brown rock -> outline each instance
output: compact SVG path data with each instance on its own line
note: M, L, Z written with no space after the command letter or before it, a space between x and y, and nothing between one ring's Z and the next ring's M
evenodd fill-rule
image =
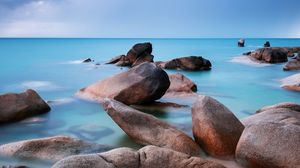
M153 60L154 56L152 55L145 55L147 56L139 57L138 57L132 65L132 67L139 65L145 62L153 62Z
M189 56L187 57L183 57L174 59L169 61L163 62L156 62L157 65L163 68L168 69L178 69L192 71L205 70L209 70L211 69L211 65L210 61L200 56Z
M206 160L199 157L192 157L186 154L174 151L169 149L161 148L154 146L147 146L137 151L127 148L121 148L98 154L77 156L72 156L64 159L56 163L52 168L67 168L71 167L76 168L88 168L92 167L101 168L135 168L182 168L225 168L224 166L219 164L215 162Z
M148 55L151 55L152 51L152 44L148 42L144 43L138 43L133 46L128 52L126 56L127 56L131 63L133 63L140 57L144 57Z
M268 106L266 106L256 111L256 113L260 113L265 111L272 110L280 108L286 108L291 110L300 112L300 105L295 103L289 102L285 102L283 103L279 103L274 105Z
M236 153L236 158L239 163L246 167L255 168L294 168L300 166L300 140L300 113L286 108L277 108L273 109L267 110L249 117L243 120L244 126L245 124L245 129L241 137L237 146Z
M283 70L287 71L292 70L300 70L300 60L296 59L297 60L291 60L287 63L284 65Z
M216 100L210 97L206 96L199 96L194 105L192 109L193 131L194 137L197 143L209 154L215 156L227 156L234 155L237 143L243 131L244 127L231 111L222 104Z
M43 138L39 139L35 139L22 141L5 144L0 146L0 155L7 157L13 157L21 159L36 159L48 161L57 161L64 158L68 156L82 154L97 153L107 151L112 149L112 147L105 145L101 145L93 143L85 142L84 141L64 136L55 136L53 137Z
M252 52L251 52L250 56L260 61L270 63L277 63L286 62L288 61L287 56L288 58L288 53L286 49L282 48L275 47L271 47L269 48L261 48L256 50Z
M197 90L197 85L189 79L183 75L179 73L177 73L175 74L169 75L170 83L171 83L169 89L168 88L167 92L184 92L189 93L198 91Z
M200 155L200 147L189 137L185 134L169 124L158 119L151 115L143 113L121 103L113 100L106 99L103 106L112 119L122 128L124 132L136 142L140 144L147 145L155 145L161 147L167 148L184 153L191 155Z
M281 87L286 89L289 90L296 91L300 91L300 73L296 74L295 74L285 78L281 80L282 85L281 86Z
M170 83L167 73L160 68L158 68L155 64L151 63L143 63L127 71L108 78L100 81L94 84L80 90L77 95L81 97L99 101L101 102L105 97L111 98L117 100L126 104L140 104L144 103L151 102L160 98L164 95L166 91L169 87Z
M0 124L3 123L18 121L26 118L41 114L46 113L50 111L50 108L46 102L33 90L30 89L25 92L19 94L11 93L0 95Z
M114 57L109 61L105 64L114 64L120 61L122 57L125 57L125 55L121 55Z

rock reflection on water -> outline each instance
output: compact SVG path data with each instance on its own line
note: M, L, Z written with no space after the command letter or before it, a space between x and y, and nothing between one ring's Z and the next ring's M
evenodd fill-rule
M113 129L106 127L98 125L92 124L89 124L85 125L78 125L72 126L66 131L69 133L79 139L87 140L92 141L97 141L106 136L108 136L114 133Z

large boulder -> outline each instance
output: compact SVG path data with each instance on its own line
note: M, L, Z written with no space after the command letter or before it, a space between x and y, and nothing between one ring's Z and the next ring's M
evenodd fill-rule
M147 145L153 145L170 149L191 155L200 155L200 148L191 138L181 131L172 126L167 123L160 120L151 115L141 112L114 100L106 99L103 105L108 114L120 127L124 132L136 142L140 144Z
M129 148L120 148L109 151L104 153L89 155L72 156L64 159L56 163L52 168L70 168L68 167L77 168L124 168L159 168L221 168L225 168L224 166L219 164L215 162L206 160L199 157L193 157L189 155L164 148L153 146L146 146L137 151L133 150Z
M250 56L260 61L270 63L276 63L287 62L288 60L288 53L286 49L277 47L272 47L268 48L261 48L256 50L252 52L251 52Z
M80 90L77 95L81 97L99 101L101 102L105 98L111 98L119 101L128 105L133 104L139 104L151 102L160 98L163 96L169 87L170 83L167 73L163 70L152 63L143 63L127 71L108 78L97 82L87 87Z
M174 92L182 92L189 93L196 92L197 90L197 85L189 79L182 74L178 73L174 74L169 75L170 83L170 87L168 88L167 93Z
M210 61L200 56L190 56L186 57L176 58L169 61L163 62L160 61L155 63L162 68L169 69L176 69L192 71L206 70L210 70L212 65Z
M0 124L3 123L18 121L30 117L37 115L46 113L50 111L50 108L46 102L33 90L30 89L26 91L26 92L18 94L14 93L9 93L1 95L0 96Z
M47 161L55 162L64 158L68 156L82 154L86 154L104 152L113 149L112 147L106 145L102 145L83 141L64 136L55 136L46 138L36 139L21 141L5 144L0 146L0 155L7 157L14 157L20 159L35 159Z
M299 73L292 75L281 80L281 87L288 90L296 91L300 91L300 73Z
M152 44L148 42L145 43L138 43L133 46L128 52L126 55L122 55L115 57L108 62L107 64L115 64L119 66L136 66L142 63L147 62L153 62L154 55L151 55L152 51Z
M270 168L268 167L277 168L294 168L300 166L300 112L292 110L288 108L277 108L273 109L267 110L249 117L243 120L244 126L245 124L245 129L238 143L236 151L236 158L239 163L246 167L253 168Z
M279 103L274 105L266 106L256 111L256 113L260 113L265 111L272 110L280 108L284 108L289 109L291 110L300 112L300 105L295 103L289 102L285 102L283 103Z
M199 97L194 104L192 110L193 134L196 142L209 154L213 156L224 157L230 156L234 156L237 143L243 131L244 127L231 111L222 104L216 100L210 97L206 96L199 96Z
M300 70L300 60L296 59L295 60L291 60L284 65L283 70L287 71L292 70Z

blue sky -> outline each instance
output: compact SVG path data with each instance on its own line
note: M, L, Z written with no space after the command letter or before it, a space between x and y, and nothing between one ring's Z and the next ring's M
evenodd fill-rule
M162 38L181 38L234 37L283 37L300 38L300 0L0 0L0 37L118 37L130 37L137 38L148 37L153 38L157 37Z

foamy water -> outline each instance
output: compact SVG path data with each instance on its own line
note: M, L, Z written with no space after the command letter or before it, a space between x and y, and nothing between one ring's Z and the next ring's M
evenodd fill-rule
M255 60L249 56L237 56L239 57L235 57L228 62L230 62L242 64L256 67L260 67L271 66L271 64L263 63L260 62Z

